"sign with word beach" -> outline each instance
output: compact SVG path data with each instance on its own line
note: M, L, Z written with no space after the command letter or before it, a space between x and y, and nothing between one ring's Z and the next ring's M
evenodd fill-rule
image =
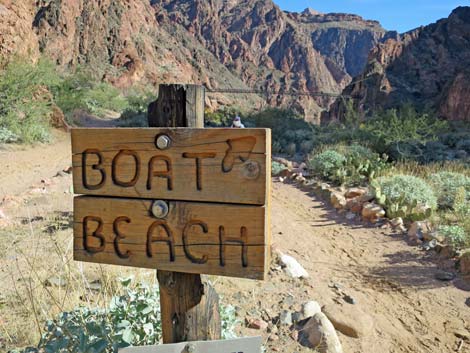
M269 255L270 143L270 131L265 129L124 128L112 129L72 129L73 175L75 193L84 195L74 199L74 260L158 269L171 271L263 279Z

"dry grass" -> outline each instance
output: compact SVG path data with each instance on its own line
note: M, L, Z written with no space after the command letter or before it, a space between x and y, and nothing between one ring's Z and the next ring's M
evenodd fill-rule
M461 173L465 175L470 176L470 164L462 161L460 162L431 163L429 164L420 164L416 162L409 161L407 162L399 162L393 166L393 168L388 169L383 172L383 175L387 175L404 174L427 178L431 175L435 173L444 171Z
M137 280L143 280L149 283L155 283L155 271L126 268L114 266L81 263L73 260L73 238L69 213L65 213L54 213L44 217L29 217L22 224L0 229L0 351L20 347L37 345L41 335L45 321L55 317L62 311L68 311L79 306L96 307L103 307L107 305L111 296L115 295L119 289L117 278L133 274ZM49 283L54 281L64 283Z

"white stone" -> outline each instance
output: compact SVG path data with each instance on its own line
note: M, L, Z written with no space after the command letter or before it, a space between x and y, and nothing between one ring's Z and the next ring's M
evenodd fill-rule
M315 349L321 353L343 353L342 347L336 332L334 326L324 314L320 312L310 318L300 330L298 339L299 343L307 347Z
M321 312L321 307L318 302L314 301L310 301L304 304L303 303L302 311L304 318L307 318L312 317L316 314Z
M309 277L309 275L305 269L297 262L297 260L290 256L285 254L281 254L279 259L281 264L281 266L282 264L287 275L293 278L305 278Z

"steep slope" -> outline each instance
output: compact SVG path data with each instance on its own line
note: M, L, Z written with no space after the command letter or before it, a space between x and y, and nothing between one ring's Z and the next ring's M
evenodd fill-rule
M0 65L2 61L12 55L17 55L23 57L29 57L35 61L39 56L39 48L37 38L31 28L35 12L35 8L32 1L0 0Z
M355 106L364 112L382 108L396 107L406 102L411 102L422 109L430 109L435 111L441 116L450 120L470 120L470 7L459 7L452 12L449 17L432 24L404 34L397 39L389 39L372 50L365 71L354 79L352 83L342 93L356 97ZM331 108L329 114L325 114L323 122L341 119L344 112L344 104L339 99Z
M350 80L350 76L360 71L366 61L368 51L387 33L377 22L366 21L357 16L340 14L319 14L311 10L307 10L300 14L282 12L272 1L250 0L235 1L223 0L154 0L152 3L158 13L157 18L161 26L183 26L222 63L251 87L268 91L268 102L273 105L292 105L302 111L311 120L316 120L322 109L331 103L330 98L282 95L286 92L325 92L338 93Z
M365 65L369 49L389 35L376 21L366 21L356 15L338 14L320 14L308 9L301 13L282 12L271 0L193 0L43 0L19 2L0 0L0 54L3 59L15 54L36 59L42 52L63 67L91 66L99 78L109 81L122 89L142 81L151 83L174 82L201 83L210 88L222 88L253 89L267 91L267 102L273 106L288 106L304 113L307 119L318 122L322 111L333 102L330 96L308 96L313 92L326 92L338 94ZM211 95L207 102L211 108L221 104L237 104L246 108L258 108L266 98L255 94L245 95Z

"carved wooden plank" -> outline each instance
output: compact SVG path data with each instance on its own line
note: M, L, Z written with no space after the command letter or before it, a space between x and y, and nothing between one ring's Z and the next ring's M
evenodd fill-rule
M226 205L206 203L171 201L169 205L169 212L165 219L157 219L151 215L152 201L148 200L105 198L88 196L75 197L74 204L74 260L147 268L190 273L199 273L258 279L263 279L266 268L268 246L265 239L268 232L267 225L266 206Z
M184 200L265 205L270 181L270 131L265 129L216 129L164 128L124 129L72 129L73 171L75 193L93 195L156 199ZM158 149L156 141L157 137L167 135L171 141L170 147L166 149Z

